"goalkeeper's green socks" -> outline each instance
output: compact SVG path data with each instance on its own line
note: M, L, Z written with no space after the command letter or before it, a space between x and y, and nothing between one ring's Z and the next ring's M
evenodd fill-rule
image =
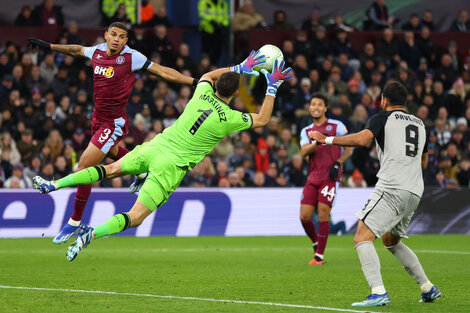
M89 167L85 169L69 175L52 183L55 183L58 189L66 187L74 186L79 185L88 185L103 179L106 177L106 172L103 166L97 165L98 166Z
M95 235L95 239L101 238L101 237L118 233L125 230L130 227L130 218L128 213L122 213L115 215L108 220L104 223L94 228Z

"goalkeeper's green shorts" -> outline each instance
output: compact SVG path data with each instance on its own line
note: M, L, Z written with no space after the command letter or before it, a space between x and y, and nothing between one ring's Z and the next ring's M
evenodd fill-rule
M137 199L153 212L159 207L166 203L169 197L179 185L187 172L187 168L182 168L178 166L167 156L168 152L158 146L158 140L155 139L138 146L124 156L121 160L121 169L127 174L137 174L149 172L149 174L145 181Z

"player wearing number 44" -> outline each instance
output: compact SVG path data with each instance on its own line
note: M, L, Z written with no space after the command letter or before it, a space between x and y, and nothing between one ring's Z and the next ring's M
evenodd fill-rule
M414 212L417 208L424 189L422 169L426 167L428 158L426 140L426 131L422 120L406 112L405 108L408 91L401 83L394 81L388 81L384 88L381 100L381 104L383 111L371 117L362 131L354 134L337 137L331 136L327 137L316 130L309 134L309 138L323 144L341 146L364 146L375 138L380 165L380 169L377 175L378 181L373 192L364 208L356 214L359 219L354 241L355 247L365 276L371 288L371 293L364 301L352 303L353 306L380 306L390 304L390 298L384 286L380 272L380 262L373 243L377 238L381 238L386 248L398 259L405 269L419 285L421 290L421 302L432 302L440 298L441 294L437 286L433 285L427 277L416 255L400 239L407 238L406 231Z
M324 254L329 233L329 217L341 176L341 165L352 155L352 149L348 147L344 149L337 146L332 146L320 145L316 141L309 138L309 133L316 131L330 136L337 135L345 135L347 132L345 125L339 121L327 118L326 114L328 107L328 99L325 95L318 93L314 93L309 102L309 109L310 113L313 118L313 123L302 129L300 136L301 154L309 157L309 171L308 178L301 197L300 219L303 227L307 235L311 240L313 245L314 256L309 265L320 265L324 263ZM312 220L312 215L315 209L317 209L319 224L318 235Z
M225 136L240 131L265 126L270 120L277 90L283 81L290 78L290 68L283 70L284 62L279 63L275 62L272 73L262 70L267 82L266 96L258 114L243 113L231 109L228 104L238 93L240 74L260 75L252 68L265 62L265 57L254 50L247 59L239 65L210 72L202 76L192 97L181 116L167 129L150 141L138 146L119 160L109 165L90 167L56 181L47 181L38 176L33 178L34 188L46 193L65 187L77 185L90 184L105 178L109 179L130 174L137 174L150 172L135 203L129 212L116 215L103 224L93 228L87 226L85 233L69 246L67 253L67 260L72 261L82 249L95 239L120 232L130 227L138 227L148 215L167 202L170 195L179 185L188 170L193 169Z

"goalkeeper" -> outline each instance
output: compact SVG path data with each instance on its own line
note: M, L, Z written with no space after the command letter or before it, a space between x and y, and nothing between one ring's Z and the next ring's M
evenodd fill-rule
M170 127L150 141L138 146L132 151L119 160L109 165L90 167L55 181L48 181L38 176L33 178L34 188L46 193L70 186L91 184L105 178L110 179L120 176L150 172L135 203L129 212L117 214L104 223L94 228L88 226L82 235L68 247L67 260L73 261L80 251L89 245L92 240L123 231L130 227L138 227L148 215L164 204L172 193L179 185L185 174L204 158L225 136L243 130L265 126L270 119L277 90L284 80L291 78L288 74L292 68L283 69L284 63L275 62L271 73L265 70L261 70L267 81L266 97L258 114L243 113L231 109L228 104L238 93L240 74L260 75L253 68L265 62L265 57L257 51L252 51L246 60L236 66L215 70L202 76L192 97L181 116Z

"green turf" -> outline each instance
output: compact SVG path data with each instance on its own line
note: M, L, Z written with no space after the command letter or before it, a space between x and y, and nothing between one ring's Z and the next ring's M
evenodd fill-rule
M92 290L160 295L282 303L342 309L361 309L350 307L351 302L362 300L369 292L353 247L351 236L336 237L329 238L326 256L327 263L321 266L307 266L312 256L311 246L306 237L207 237L189 238L157 237L145 238L123 237L104 238L94 242L80 254L76 260L70 263L65 260L66 245L54 246L50 238L32 239L0 239L0 285L63 289ZM405 242L415 250L430 279L440 287L444 297L435 303L418 303L420 292L418 287L402 268L396 259L377 242L376 246L381 260L384 282L392 301L389 306L369 309L374 312L469 312L470 248L470 236L446 235L425 235L412 237ZM284 312L335 312L317 309L281 307L256 304L222 303L195 300L171 299L105 294L91 294L57 291L0 289L0 312ZM437 253L433 250L450 251L454 253Z

